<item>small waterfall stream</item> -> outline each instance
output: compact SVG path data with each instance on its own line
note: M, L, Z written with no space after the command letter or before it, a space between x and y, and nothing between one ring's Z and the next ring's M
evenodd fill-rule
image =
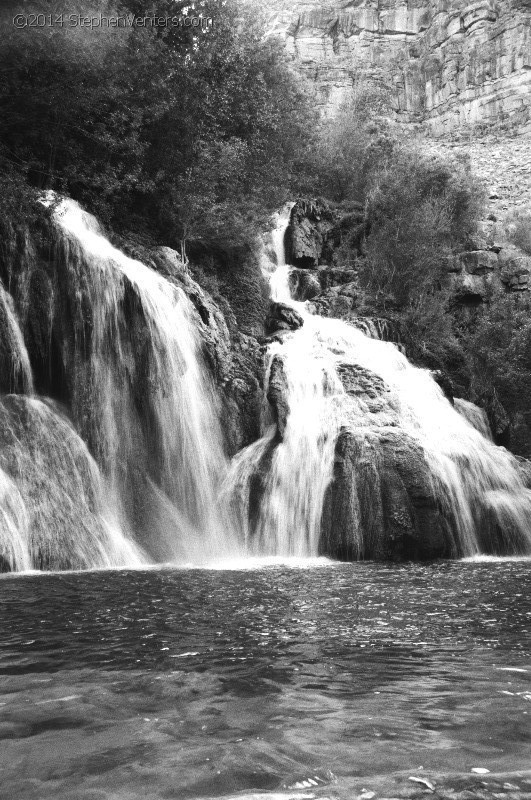
M305 303L294 302L289 293L289 266L285 263L284 238L290 215L287 207L278 219L272 237L276 254L276 265L268 265L272 299L293 306L305 321L302 327L269 346L269 376L274 358L280 358L285 379L285 395L289 409L281 442L275 441L275 432L268 427L262 440L237 457L230 478L246 539L256 551L264 555L315 556L319 553L323 511L334 472L334 453L339 432L348 430L365 441L370 450L377 416L379 436L403 436L415 443L428 467L431 488L441 513L453 528L457 555L473 556L487 546L495 548L492 539L502 536L501 548L509 552L531 552L531 492L525 488L513 455L490 442L481 413L462 400L454 409L428 371L414 367L394 344L371 338L344 321L310 314ZM351 524L355 527L356 551L361 557L365 551L362 517L374 520L385 512L373 500L380 487L371 487L370 502L375 507L363 508L363 497L355 499L353 485L348 502L359 507L350 509ZM371 399L356 390L346 391L340 373L362 368L364 378L379 384ZM256 498L256 475L260 476L262 496ZM387 396L383 406L378 395ZM495 533L485 532L494 526Z
M321 319L306 313L305 304L292 301L289 289L289 267L285 261L284 236L292 207L287 206L279 216L272 235L277 267L268 274L272 300L293 306L304 316L305 325L281 343L270 344L268 374L276 357L281 355L290 407L294 412L288 415L282 441L273 450L253 536L249 531L247 520L242 520L245 538L251 552L266 556L313 557L318 555L323 498L332 477L335 444L338 432L334 406L337 395L343 391L326 347L319 338L318 326ZM240 495L240 503L244 514L249 512L249 503L241 503L241 496L249 492L253 476L273 443L274 429L269 428L261 442L252 446L236 460L229 480L234 482L233 493Z

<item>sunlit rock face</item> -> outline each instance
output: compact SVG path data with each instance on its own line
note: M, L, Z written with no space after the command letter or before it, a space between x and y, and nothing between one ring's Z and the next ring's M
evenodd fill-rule
M304 73L317 84L324 112L331 114L345 98L372 85L376 102L378 97L390 99L398 120L406 122L428 122L433 133L442 134L462 125L496 121L510 121L519 125L531 123L531 5L525 0L479 0L469 3L453 0L303 0L295 3L277 0L272 5L274 16L271 29L285 36L288 49Z

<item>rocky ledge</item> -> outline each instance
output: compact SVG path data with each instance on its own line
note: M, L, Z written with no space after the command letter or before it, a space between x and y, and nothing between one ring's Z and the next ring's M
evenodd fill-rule
M367 85L393 106L397 120L408 122L427 122L433 133L444 134L466 124L507 121L523 126L531 125L531 6L527 0L475 0L467 4L457 0L333 0L299 0L295 3L284 0L274 0L269 6L275 30L285 38L288 49L301 71L317 85L323 109L330 113L348 96Z

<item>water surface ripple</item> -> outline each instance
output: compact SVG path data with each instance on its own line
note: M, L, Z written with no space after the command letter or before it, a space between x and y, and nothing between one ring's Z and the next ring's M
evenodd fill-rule
M229 570L174 569L12 576L0 580L0 787L9 800L75 800L187 798L422 797L432 790L410 777L429 781L439 797L531 797L531 562L509 560L396 566L320 564Z

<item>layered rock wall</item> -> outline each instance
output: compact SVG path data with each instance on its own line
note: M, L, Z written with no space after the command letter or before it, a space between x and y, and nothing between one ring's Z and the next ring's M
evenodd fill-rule
M507 122L520 126L531 126L531 2L527 0L478 0L468 3L457 0L302 0L293 5L285 0L273 0L274 30L286 37L288 48L302 71L317 84L324 110L331 114L342 101L353 94L369 91L376 98L390 102L398 120L406 122L426 122L435 135L445 134L465 125L494 122Z

